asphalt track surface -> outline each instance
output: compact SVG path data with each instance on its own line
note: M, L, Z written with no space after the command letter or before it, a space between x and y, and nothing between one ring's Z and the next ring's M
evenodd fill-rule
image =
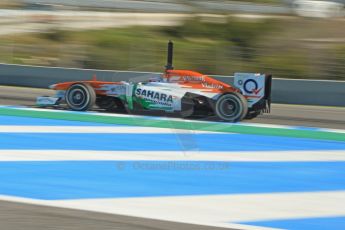
M186 224L164 221L116 215L76 210L35 205L3 201L0 201L0 217L1 229L6 230L53 230L57 229L66 230L134 230L174 230L178 229L193 230L220 230L225 228L220 228L205 226Z
M92 212L68 209L50 207L5 201L0 201L0 217L1 229L8 230L23 230L21 229L32 230L60 229L67 230L117 230L173 230L177 229L196 230L219 230L224 228L195 225L156 220L141 218L131 217L120 215L114 215ZM25 105L30 106L35 104L35 97L45 95L53 95L54 93L50 90L13 87L0 86L0 104L5 105Z
M62 229L66 230L93 229L97 229L101 230L105 229L138 230L146 230L195 229L205 230L220 229L211 227L186 224L155 220L118 215L114 215L83 211L49 207L14 202L0 201L0 217L1 229L10 230L25 229L29 230ZM271 113L263 115L249 122L300 126L304 126L345 129L345 108L331 107L304 106L300 105L287 105L273 104ZM36 96L49 95L53 95L53 91L40 89L0 86L0 104L5 105L19 105L34 106Z

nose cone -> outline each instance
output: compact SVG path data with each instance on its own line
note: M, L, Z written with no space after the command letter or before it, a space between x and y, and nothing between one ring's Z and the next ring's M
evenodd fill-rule
M48 87L50 89L55 89L56 88L56 84L53 84Z

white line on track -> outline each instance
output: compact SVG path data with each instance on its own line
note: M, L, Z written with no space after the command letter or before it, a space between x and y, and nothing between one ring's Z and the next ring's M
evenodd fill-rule
M205 131L193 130L186 130L167 128L146 127L130 126L14 126L10 125L8 126L0 126L0 133L81 133L79 134L86 133L117 133L121 134L126 133L138 134L142 133L155 134L161 134L165 133L170 134L179 134L184 133L188 134L188 133L192 134L197 133L209 133L207 134L218 133L220 132Z
M65 208L77 210L91 211L95 212L113 214L121 214L121 212L117 213L110 211L101 211L93 210L94 208L92 206L88 207L81 207L81 205L74 206L72 207L71 205L63 203L65 201L44 200L40 200L27 198L17 197L12 196L0 195L0 200L6 201L23 203L27 204L38 205L46 206L50 207ZM214 226L229 228L233 229L246 230L278 230L274 228L259 227L239 224L234 224L230 223L226 224L220 223L222 224L216 223L203 223L206 221L204 221L200 223L195 223L188 221L184 223L188 223L195 224L199 225ZM87 202L83 205L87 206L87 204L88 200L80 200L81 202L83 201ZM150 218L160 220L159 217L157 218ZM133 215L128 215L131 216L135 216ZM183 222L181 221L176 221L179 222ZM69 200L72 201L74 200Z
M0 161L77 161L82 160L93 161L102 160L106 161L117 160L121 160L164 161L215 161L232 162L236 161L251 162L300 162L305 161L309 162L332 161L345 161L345 151L273 151L238 152L220 152L176 151L86 151L82 150L78 151L74 150L0 150Z
M345 215L345 191L327 191L325 192L302 192L280 193L252 194L218 195L186 196L153 197L131 198L82 199L72 200L60 200L52 201L31 199L7 196L0 196L0 200L4 200L18 202L67 208L99 212L103 213L116 214L171 221L203 225L250 230L255 229L271 229L252 226L232 224L238 222L291 219L304 218L336 217Z
M202 223L208 225L222 224L226 227L226 223L235 222L270 220L275 220L293 218L303 218L333 216L345 216L345 191L329 191L327 192L303 192L281 193L251 194L221 195L190 196L129 198L111 199L92 199L70 200L58 201L59 204L68 207L77 207L81 209L89 209L93 211L116 213L127 215L182 222Z

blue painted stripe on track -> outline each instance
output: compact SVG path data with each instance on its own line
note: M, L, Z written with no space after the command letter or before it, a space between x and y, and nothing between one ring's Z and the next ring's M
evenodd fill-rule
M25 117L7 116L1 116L0 114L0 125L6 125L27 126L118 126L120 125L108 124L103 124L101 123L89 122L73 121L52 119L36 118Z
M76 133L0 133L0 149L15 149L40 150L45 149L68 150L77 150L132 151L173 151L188 150L211 151L263 151L296 150L345 150L345 143L343 142L284 137L268 136L237 134L199 134L191 133L183 134L179 133L175 134L101 134L84 133L86 134Z
M251 222L245 222L240 224L244 224L265 227L278 228L294 230L323 230L327 229L338 230L344 230L345 228L345 217L322 217L318 218L311 218L280 220L263 221Z
M0 162L0 194L31 198L52 200L63 199L103 198L138 197L161 196L194 195L237 194L288 192L332 191L345 189L345 162L230 162L188 162L134 161L63 161L59 162Z

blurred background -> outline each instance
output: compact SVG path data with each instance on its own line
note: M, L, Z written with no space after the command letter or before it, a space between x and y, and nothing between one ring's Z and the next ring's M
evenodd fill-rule
M261 0L233 1L212 0L147 0L141 1L122 0L0 0L0 63L80 68L162 72L166 58L166 46L168 39L175 42L175 58L174 66L179 69L192 69L206 74L231 75L235 72L260 72L271 73L278 78L300 78L345 80L345 0L320 1L316 0Z

